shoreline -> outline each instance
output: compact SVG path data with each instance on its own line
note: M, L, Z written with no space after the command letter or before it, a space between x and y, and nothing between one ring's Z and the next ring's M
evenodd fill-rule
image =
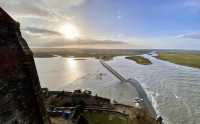
M167 52L157 52L158 55L156 56L152 56L160 60L166 61L172 63L179 65L186 66L186 67L190 67L198 69L200 69L200 53L183 53Z
M137 64L144 65L151 65L152 63L150 60L146 58L141 55L140 56L138 55L134 55L130 56L126 56L125 59L131 60L137 63Z
M111 73L115 76L123 83L130 83L136 91L138 95L137 98L134 99L142 108L154 118L158 117L157 116L157 114L153 106L152 105L152 104L147 96L146 91L145 93L144 89L137 80L133 79L128 79L128 80L125 78L119 73L115 70L109 65L102 60L99 60L99 61L102 65L103 66Z

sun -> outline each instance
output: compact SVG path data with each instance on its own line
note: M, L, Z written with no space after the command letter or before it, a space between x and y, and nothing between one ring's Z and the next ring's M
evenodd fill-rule
M69 23L65 23L67 24L62 25L60 29L60 33L64 35L67 39L74 40L80 37L80 33L78 29L75 25Z

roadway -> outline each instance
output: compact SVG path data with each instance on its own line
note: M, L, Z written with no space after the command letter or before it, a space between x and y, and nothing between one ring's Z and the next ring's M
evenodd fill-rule
M146 93L138 81L134 79L128 79L128 80L125 78L119 73L115 70L109 65L102 60L99 60L102 65L110 72L122 82L125 83L129 83L134 87L135 87L136 90L138 94L139 99L143 100L142 101L141 103L140 101L140 105L148 110L155 119L157 115L155 111L155 110L152 105L148 98Z

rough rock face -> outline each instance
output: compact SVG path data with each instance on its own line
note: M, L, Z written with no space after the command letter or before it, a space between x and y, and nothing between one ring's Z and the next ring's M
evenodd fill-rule
M7 124L45 124L49 124L50 122L46 113L42 99L41 95L41 89L34 62L32 53L29 48L26 42L22 37L20 31L19 23L15 22L0 6L0 123Z

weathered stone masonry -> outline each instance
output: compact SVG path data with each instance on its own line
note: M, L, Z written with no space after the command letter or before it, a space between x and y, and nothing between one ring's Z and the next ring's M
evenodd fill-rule
M26 42L21 35L19 23L14 21L0 6L0 123L17 124L49 124L50 122L46 113L41 95L40 96L41 89L33 57L33 55Z

